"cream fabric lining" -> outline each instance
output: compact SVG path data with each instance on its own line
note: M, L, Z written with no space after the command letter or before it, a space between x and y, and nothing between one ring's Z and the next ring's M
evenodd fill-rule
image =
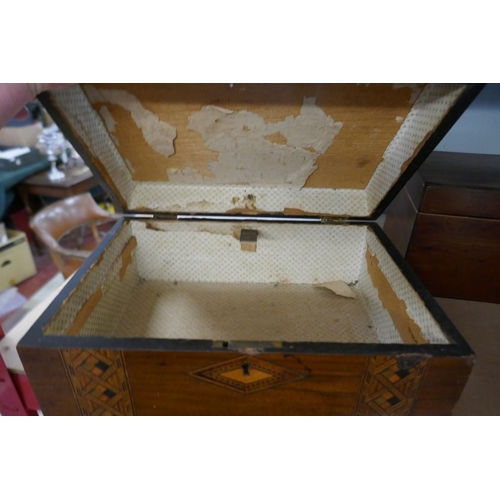
M373 232L367 231L367 238L368 249L372 254L377 256L382 271L385 275L399 299L403 300L406 304L408 314L422 330L424 337L432 343L443 343L443 334L439 325L425 306L423 302L386 251Z
M432 343L448 343L439 327L373 233L365 226L353 226L274 224L242 224L157 221L127 222L106 250L102 259L89 271L45 330L45 334L64 335L73 323L78 312L97 289L101 289L102 297L80 330L82 336L170 338L230 341L289 341L383 343L402 343L389 315L382 305L367 273L365 255L367 247L378 258L384 273L399 297L405 299L409 314L421 328L424 336ZM349 283L357 295L356 300L337 296L333 292L311 285L340 279ZM237 236L242 227L258 230L257 252L242 252ZM125 275L120 280L121 252L132 235L138 241Z
M68 123L93 155L105 166L112 180L125 200L130 200L134 186L132 179L123 159L116 148L100 117L93 108L84 92L78 84L51 94L53 98Z
M360 301L337 296L328 290L314 288L310 285L300 284L183 282L176 284L154 280L140 283L134 291L133 307L128 308L112 335L118 337L136 337L138 332L147 332L147 336L155 338L194 339L229 341L281 341L296 342L305 341L378 343L378 338L367 313Z
M43 332L52 335L65 335L79 311L88 299L101 287L103 294L98 306L90 316L89 320L97 317L97 321L93 322L87 321L88 326L98 332L103 332L104 335L111 330L117 318L130 299L133 287L124 287L119 283L118 278L122 250L132 235L130 224L125 224L103 253L100 261L96 262L79 284L72 291L61 308L54 316ZM99 314L100 306L106 302L108 307Z
M132 231L137 239L136 257L140 276L147 280L166 280L184 282L284 283L307 284L341 280L349 283L357 280L366 245L366 228L359 226L326 226L301 224L236 223L222 222L144 222L132 221ZM257 252L241 252L239 234L242 228L258 230Z
M105 167L110 177L120 191L130 210L142 210L146 208L157 211L184 212L226 212L231 210L245 208L245 199L250 193L254 198L250 208L262 212L282 212L286 209L297 209L305 212L354 216L361 217L368 216L380 202L400 175L402 166L440 122L466 87L458 84L427 84L393 140L389 145L382 160L365 190L339 189L324 189L250 188L243 186L195 186L133 181L101 118L93 108L81 87L75 86L52 93L55 103L75 132Z

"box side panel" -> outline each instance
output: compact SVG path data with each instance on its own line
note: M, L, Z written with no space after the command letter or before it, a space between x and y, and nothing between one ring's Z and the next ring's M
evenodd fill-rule
M134 294L135 288L139 281L134 255L136 244L135 238L131 237L105 276L96 292L94 303L90 300L81 308L68 331L67 335L92 336L111 336L129 307L136 311L136 298ZM85 308L88 303L89 307Z
M456 403L459 399L470 375L474 362L472 357L466 357L462 358L433 358L430 363L426 376L422 384L418 400L412 411L412 415L451 415Z
M44 415L51 415L74 416L80 414L74 395L59 349L41 349L25 347L19 347L18 349L22 362L31 385Z
M130 224L124 224L105 250L96 259L88 270L81 278L77 286L72 289L62 306L49 321L43 332L46 335L76 335L80 333L88 334L88 318L93 318L104 336L110 330L124 306L123 297L115 296L117 286L112 286L114 277L121 283L120 277L127 278L121 275L122 269L127 270L130 266L126 265L129 259L123 259L123 252L131 238ZM99 307L100 303L107 304L107 308ZM110 296L117 299L113 302L109 301Z
M377 207L387 193L389 189L406 169L447 114L465 89L464 85L430 84L424 90L393 140L385 152L381 163L370 180L366 188L368 210L371 214Z
M444 344L448 343L440 325L432 315L412 285L404 275L398 265L384 247L373 231L367 231L367 237L366 264L360 277L360 286L364 286L365 294L370 301L371 308L375 316L375 321L381 331L386 332L392 332L391 340L393 341L395 326L404 343L414 344L425 343ZM375 285L375 289L369 285Z
M64 118L58 121L61 126L65 123L69 125L71 132L68 136L74 135L73 139L77 139L82 152L85 158L90 160L90 164L96 166L100 174L122 206L127 207L133 188L133 184L128 170L124 162L98 114L92 108L80 86L75 85L66 89L50 94L50 102ZM82 144L85 150L81 149Z

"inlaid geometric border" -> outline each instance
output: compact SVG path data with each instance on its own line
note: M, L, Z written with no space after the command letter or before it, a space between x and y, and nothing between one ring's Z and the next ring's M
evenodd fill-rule
M301 373L249 356L243 356L234 359L192 371L189 374L204 381L211 383L245 394L249 394L306 378L306 374Z
M132 399L131 392L122 351L111 350L77 349L61 349L60 354L71 384L74 395L81 414L94 416L105 415L135 415Z
M373 356L368 358L356 407L355 415L409 415L418 396L422 382L431 359L420 356L400 356L396 357L384 356Z

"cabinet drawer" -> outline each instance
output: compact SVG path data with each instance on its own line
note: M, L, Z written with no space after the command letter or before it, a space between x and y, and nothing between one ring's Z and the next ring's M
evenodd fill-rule
M468 187L434 186L431 185L426 188L420 211L424 213L435 214L441 214L461 216L500 219L500 189L466 188Z

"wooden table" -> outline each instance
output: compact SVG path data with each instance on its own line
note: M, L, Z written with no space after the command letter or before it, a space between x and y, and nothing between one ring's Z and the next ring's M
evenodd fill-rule
M31 176L49 168L50 164L46 156L40 154L36 149L32 148L29 153L23 155L18 158L18 162L12 162L0 159L0 219L3 219L11 201L15 198L13 191L18 187L20 183ZM5 148L0 146L0 151L6 150L11 148Z
M28 178L18 185L18 192L24 204L29 215L33 215L40 208L38 202L37 204L34 197L43 196L53 198L65 198L86 192L99 184L90 170L84 165L79 165L64 169L65 178L57 181L50 180L48 176L49 170L43 171Z

